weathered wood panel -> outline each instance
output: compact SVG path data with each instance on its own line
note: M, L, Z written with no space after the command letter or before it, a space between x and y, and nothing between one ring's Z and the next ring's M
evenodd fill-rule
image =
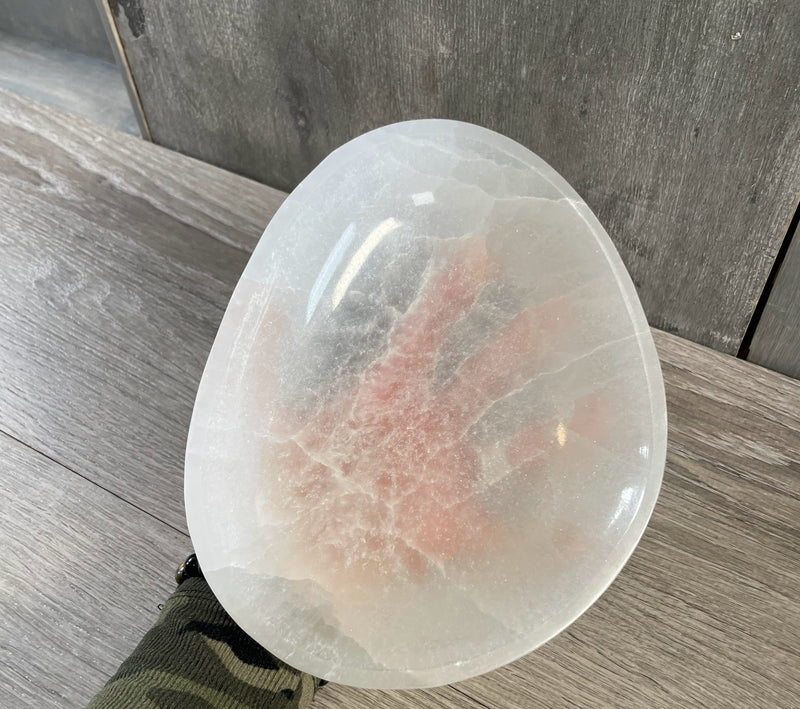
M262 229L282 199L281 194L250 181L8 93L0 92L0 327L0 428L184 531L181 488L184 446L196 389L216 329L234 285Z
M0 427L114 493L69 480L19 462L19 448L0 449L4 516L1 567L16 569L13 585L0 586L1 617L41 618L38 629L18 639L36 650L12 668L14 687L29 705L69 705L71 699L50 692L49 667L37 661L42 646L60 658L55 683L68 669L77 641L123 633L127 649L154 615L152 587L162 594L169 585L163 568L184 550L164 547L164 524L116 503L116 494L175 526L183 526L180 462L193 392L224 303L258 230L281 196L267 188L132 139L128 140L21 99L0 95L0 190L11 197L0 219ZM322 707L439 707L624 706L749 706L794 707L800 691L800 545L800 382L656 331L667 389L671 436L664 487L651 524L628 565L600 601L560 637L510 666L448 689L426 692L370 692L326 686L317 702ZM103 564L108 549L136 544L140 536L149 549L132 611L116 607L105 573L121 584L128 570ZM104 605L90 603L91 617L82 615L71 589L70 566ZM103 666L76 659L72 671L97 687L124 648ZM62 596L22 577L21 568L37 568L39 555ZM82 524L113 534L81 547ZM73 619L72 635L49 629L62 618ZM22 481L9 475L22 466Z
M379 690L366 690L338 685L328 684L319 690L312 704L312 709L485 709L484 705L466 695L456 686L448 686L425 690L385 691Z
M782 373L800 379L800 229L796 229L768 297L754 333L747 355L748 360Z
M447 117L474 122L503 132L541 154L573 184L605 224L632 275L652 325L730 353L737 352L800 189L800 43L800 15L793 0L692 0L682 2L551 0L443 2L348 0L244 0L233 5L206 0L190 4L137 0L116 11L117 25L154 141L285 190L291 188L331 150L364 131L401 119Z
M114 58L95 0L3 0L0 10L0 29L14 35L46 42L65 49L99 57L112 62Z
M131 651L158 616L158 606L174 588L173 569L191 546L187 537L6 435L0 433L0 648L0 706L17 709L84 706Z

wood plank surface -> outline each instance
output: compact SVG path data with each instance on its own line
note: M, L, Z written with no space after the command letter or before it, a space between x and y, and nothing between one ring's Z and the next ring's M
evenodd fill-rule
M234 5L203 0L190 4L140 0L114 3L116 24L154 141L283 189L290 189L334 148L369 129L404 119L439 116L469 121L503 132L541 155L569 180L605 224L635 282L652 325L732 354L737 352L800 192L800 42L800 15L793 0L604 1L552 0L441 2L350 0L244 0Z
M0 92L0 287L0 428L185 532L181 490L184 445L196 389L216 329L234 285L258 236L284 195L228 173L5 92Z
M0 433L0 638L0 706L17 709L84 706L112 674L158 617L158 606L174 588L173 570L190 548L190 539L5 434Z
M778 272L753 336L747 356L748 360L795 378L800 379L800 229L796 229L788 248L783 262Z
M38 652L0 657L2 682L23 697L22 705L75 706L79 695L58 696L37 658L40 646L61 657L58 673L66 673L78 636L87 644L97 633L115 659L103 665L82 654L72 669L89 686L97 687L153 616L151 588L164 594L172 566L183 552L181 535L153 517L182 531L181 459L192 398L224 304L263 223L282 198L279 193L148 144L101 131L80 119L50 112L32 102L0 93L0 336L0 428L76 472L72 473L2 438L0 452L3 491L0 616L4 617L0 647L15 633ZM795 707L800 687L800 382L655 330L667 387L670 435L665 483L650 526L628 565L600 601L558 638L508 667L452 687L422 692L373 692L328 686L314 703L321 707L399 707L734 706ZM153 550L142 565L135 600L117 609L107 579L124 582L125 570L109 569L80 544L83 524L101 549L136 544L139 537ZM59 597L22 576L39 558L62 589L74 584L106 602L82 617L77 596ZM72 632L53 638L47 627L63 616L72 619ZM122 634L125 642L113 647L104 632Z

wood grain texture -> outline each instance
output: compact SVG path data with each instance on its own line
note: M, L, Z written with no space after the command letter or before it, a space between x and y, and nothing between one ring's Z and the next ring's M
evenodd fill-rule
M129 633L127 642L154 617L149 593L141 585L135 610L115 607L113 599L82 617L75 597L42 596L21 574L41 557L64 589L75 582L69 567L74 565L87 593L97 598L110 594L99 563L86 567L89 551L79 545L84 522L134 544L139 534L153 550L138 579L165 582L162 559L183 553L163 546L164 524L117 499L117 495L182 530L181 462L188 418L198 378L226 300L261 227L282 197L278 192L136 140L101 132L87 123L0 92L0 190L5 202L0 222L0 427L115 494L63 478L41 489L39 466L20 483L9 478L25 456L14 444L0 451L5 497L0 529L14 529L14 544L0 543L2 617L41 618L39 629L24 636L24 624L13 626L21 641L61 656L58 673L66 673L77 637L86 643L99 632ZM315 703L321 707L423 707L702 706L795 707L800 683L800 382L655 330L665 376L670 422L667 472L651 525L628 565L597 604L557 639L509 666L453 687L423 692L371 692L326 686ZM46 669L33 655L8 672L29 705L70 706L73 700L50 692ZM96 687L111 670L117 656L105 665L76 661L74 672ZM73 634L50 639L45 629L62 616L74 619ZM17 580L5 581L9 562Z
M769 295L753 336L747 356L748 360L795 378L800 379L800 231L796 230Z
M114 58L106 37L105 31L94 0L3 0L0 10L0 29L14 35L30 39L47 42L57 47L98 57L113 62Z
M0 432L0 662L0 706L17 709L84 706L131 651L158 616L158 605L174 590L173 569L191 546L188 538L17 441Z
M469 121L503 132L541 155L569 180L605 224L635 282L652 325L729 353L736 353L778 248L800 188L800 89L795 78L800 72L800 15L793 0L691 0L683 2L552 0L441 2L349 0L244 0L234 5L202 0L191 5L135 0L135 12L117 10L116 23L154 141L285 190L291 188L333 149L367 130L402 119L444 117Z
M387 691L383 690L368 690L329 684L319 690L312 704L312 709L480 709L485 707L475 699L463 693L456 685L420 690Z
M5 92L0 95L0 292L0 428L184 531L185 521L180 503L184 444L196 388L217 327L233 287L264 225L283 198L281 193Z

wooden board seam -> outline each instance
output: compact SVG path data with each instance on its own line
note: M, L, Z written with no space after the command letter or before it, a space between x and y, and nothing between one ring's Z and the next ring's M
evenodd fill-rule
M50 461L54 464L79 477L101 490L111 495L122 502L143 513L149 517L169 527L188 539L189 535L183 530L170 523L169 521L161 518L133 502L127 499L110 489L100 484L96 481L53 457L47 453L33 446L12 433L4 427L0 425L0 434L4 435L19 444Z
M793 215L788 225L783 239L776 253L771 269L755 307L748 327L743 337L737 357L741 359L748 359L751 346L765 309L768 303L781 269L786 259L787 254L800 225L800 199L798 199Z

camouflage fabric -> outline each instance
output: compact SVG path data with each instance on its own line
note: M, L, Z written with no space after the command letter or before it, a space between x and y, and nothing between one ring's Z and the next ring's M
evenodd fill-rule
M242 631L221 607L203 578L195 577L185 580L166 603L156 623L99 694L90 703L86 709L177 709L187 707L195 709L300 709L310 706L319 681L312 676L295 670L271 655Z

